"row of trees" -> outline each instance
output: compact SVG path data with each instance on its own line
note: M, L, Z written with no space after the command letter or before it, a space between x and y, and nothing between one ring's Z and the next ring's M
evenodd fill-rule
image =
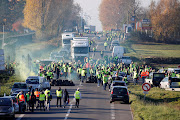
M78 24L80 8L78 4L74 5L73 0L26 0L26 3L24 11L24 21L23 26L31 29L32 30L36 31L36 36L42 40L45 38L49 38L52 37L57 36L57 37L61 35L60 33L66 28L71 28L76 25Z
M160 0L160 1L156 6L155 2L152 2L150 6L149 12L149 16L151 20L152 26L153 31L155 40L160 41L168 42L172 42L177 40L180 39L180 1L176 0Z
M25 0L0 0L0 12L1 10L0 19L0 26L3 24L5 24L6 25L5 30L8 31L12 30L12 24L16 22L21 19L23 19L23 11L25 3ZM0 31L2 31L2 27L1 27L0 28Z
M138 6L140 5L133 0L102 0L102 2L99 9L100 13L99 17L103 27L103 30L109 30L118 28L122 28L122 24L128 23L130 15L131 16L135 16L136 20L137 21L138 21L144 18L147 19L147 18L151 20L153 34L153 38L157 41L161 41L165 42L169 41L171 42L180 38L180 1L178 0L161 0L157 3L153 1L149 7L150 8L143 8Z
M1 27L4 23L6 25L5 30L6 28L6 31L16 30L23 25L24 28L28 28L31 30L36 31L36 37L40 40L50 39L53 37L59 37L64 29L73 28L71 27L76 26L79 24L80 18L80 14L81 9L79 5L74 3L74 0L0 0L0 12L1 10L0 18L0 29L2 32L2 27Z
M109 30L113 29L120 28L121 25L122 27L122 24L126 23L129 19L129 14L133 15L135 10L136 10L137 6L137 3L136 5L135 0L102 0L102 2L99 8L100 14L99 13L100 20L102 24L103 30Z

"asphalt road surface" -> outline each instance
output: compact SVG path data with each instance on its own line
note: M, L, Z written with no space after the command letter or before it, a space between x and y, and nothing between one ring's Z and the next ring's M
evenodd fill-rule
M51 102L51 107L50 111L41 111L38 109L33 112L27 112L24 114L16 114L16 120L57 120L61 119L68 120L132 120L132 114L130 108L130 104L126 104L118 102L114 103L110 103L110 92L107 90L103 90L102 86L98 88L96 83L83 83L81 87L78 80L75 81L76 86L70 86L64 87L66 86L60 87L63 89L67 89L69 93L70 97L70 104L64 108L60 107L56 108L56 97L55 92L57 88L58 90L58 86L53 86L51 90L53 94L53 98ZM82 95L82 99L80 100L80 104L79 108L75 108L74 103L75 105L75 101L73 96L75 91L78 87L79 88Z

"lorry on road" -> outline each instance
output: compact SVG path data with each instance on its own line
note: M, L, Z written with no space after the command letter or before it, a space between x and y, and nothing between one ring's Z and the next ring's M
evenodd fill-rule
M150 73L148 78L145 79L146 84L147 83L149 83L153 86L157 86L155 87L160 86L160 82L165 78L165 73L152 73L154 72Z
M72 41L71 39L71 56L73 61L78 61L79 59L82 63L84 60L84 58L88 58L89 56L89 46L88 37L74 37Z
M66 33L62 33L62 47L66 46L70 47L71 45L71 41L75 35L73 32L64 32Z

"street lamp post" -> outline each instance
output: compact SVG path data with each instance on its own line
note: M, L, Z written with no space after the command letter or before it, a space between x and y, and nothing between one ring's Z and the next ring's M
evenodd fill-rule
M2 46L2 50L4 47L4 29L5 25L3 23L3 35Z

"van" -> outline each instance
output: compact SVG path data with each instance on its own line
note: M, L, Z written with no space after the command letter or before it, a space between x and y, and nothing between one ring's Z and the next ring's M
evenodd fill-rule
M122 57L124 54L124 47L120 46L114 46L113 48L112 57L118 56L118 58L122 58Z
M50 84L44 77L36 76L30 76L26 79L26 83L28 87L33 87L30 89L34 89L34 91L37 87L39 90L50 89Z

